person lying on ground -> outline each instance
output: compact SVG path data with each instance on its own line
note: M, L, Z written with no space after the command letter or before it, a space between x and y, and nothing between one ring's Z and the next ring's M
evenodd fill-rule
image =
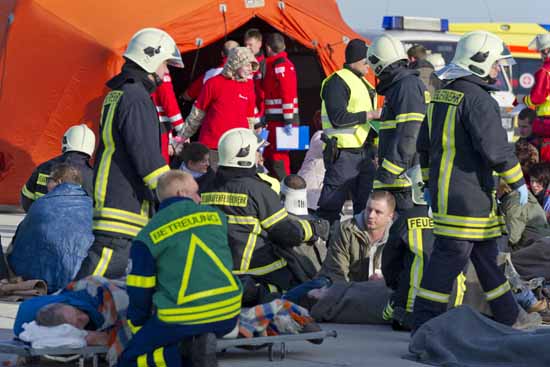
M96 276L92 276L71 283L58 294L32 298L21 303L17 312L13 328L14 335L18 338L26 326L34 321L40 326L49 327L68 324L88 332L86 339L87 345L106 345L110 348L107 353L107 359L111 367L115 364L119 354L124 348L131 335L130 329L126 320L126 312L128 304L128 296L121 282L110 280Z

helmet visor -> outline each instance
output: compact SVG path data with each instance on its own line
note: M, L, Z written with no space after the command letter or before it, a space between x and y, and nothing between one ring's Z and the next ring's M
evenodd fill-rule
M498 64L502 66L511 66L516 64L516 62L512 56L511 52L505 44L503 44L503 49L501 53L501 54L497 60Z
M179 50L176 45L175 47L174 45L174 49L171 54L169 58L166 60L168 64L174 67L180 68L184 68L184 64Z

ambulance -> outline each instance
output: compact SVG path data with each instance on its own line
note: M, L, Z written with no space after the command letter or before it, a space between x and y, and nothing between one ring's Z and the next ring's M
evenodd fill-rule
M534 84L534 75L541 64L540 54L536 51L528 49L528 45L534 38L538 34L546 33L550 32L550 24L524 23L449 23L449 32L455 34L460 35L475 30L486 30L500 37L508 46L516 62L512 69L512 84L514 93L518 96L518 100L529 93L530 89Z
M449 19L403 16L384 16L382 24L382 30L368 31L361 34L371 40L383 33L390 34L401 41L407 50L415 44L420 44L433 54L441 54L446 63L449 63L453 58L460 35L449 32ZM499 103L503 127L507 132L509 142L514 140L514 119L511 113L513 109L513 105L515 98L512 86L512 71L510 67L501 66L501 71L497 79L496 86L499 90L492 93L493 98Z

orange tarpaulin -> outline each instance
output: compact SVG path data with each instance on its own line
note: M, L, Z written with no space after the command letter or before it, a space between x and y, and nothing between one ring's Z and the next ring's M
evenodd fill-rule
M84 122L96 131L103 98L106 92L105 82L119 71L123 61L121 56L129 39L139 28L156 27L166 30L176 41L182 53L197 50L197 39L202 40L202 47L211 44L256 16L306 47L314 49L326 74L340 68L344 60L344 50L347 40L360 37L343 22L335 0L197 0L190 1L168 0L144 1L140 0L2 0L0 7L0 113L2 120L0 127L0 204L18 205L20 189L36 165L60 153L61 137L68 126Z

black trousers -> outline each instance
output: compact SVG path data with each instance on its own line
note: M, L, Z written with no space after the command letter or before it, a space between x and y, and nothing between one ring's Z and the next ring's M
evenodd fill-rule
M116 279L125 276L127 268L131 243L131 239L110 236L102 234L95 234L95 240L88 252L88 256L84 260L78 273L74 280L81 279L91 275L96 275L111 279Z
M323 187L318 204L319 205L318 214L321 218L325 219L332 223L340 218L340 214L343 206L350 194L353 202L353 206L354 214L361 212L365 207L372 188L373 181L376 168L372 159L371 147L360 150L356 150L340 149L337 158L334 162L326 164L326 170L323 183Z
M519 311L515 300L510 290L510 286L502 271L497 265L496 261L498 253L497 240L493 239L480 242L461 240L438 236L435 241L433 250L421 283L421 287L416 297L414 307L414 329L418 328L427 321L446 311L455 278L465 267L470 258L475 268L489 305L496 321L511 326L516 320Z

